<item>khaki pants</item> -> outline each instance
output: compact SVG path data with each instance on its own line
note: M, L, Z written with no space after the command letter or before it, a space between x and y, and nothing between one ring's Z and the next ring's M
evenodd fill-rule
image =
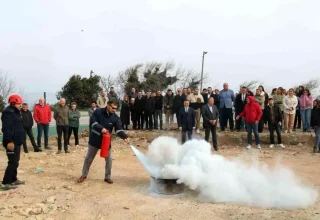
M198 129L200 129L200 125L201 113L201 109L197 109L196 111L195 109L195 113L196 127Z
M168 129L172 129L173 127L173 115L174 117L173 112L171 109L167 109L165 114L166 122L166 128Z
M284 125L285 131L292 131L294 123L295 118L295 114L288 114L284 113Z

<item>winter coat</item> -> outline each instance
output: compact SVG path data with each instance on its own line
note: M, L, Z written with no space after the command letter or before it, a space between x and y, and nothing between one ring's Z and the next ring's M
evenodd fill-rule
M288 95L283 98L284 113L289 114L295 114L296 112L296 108L298 104L298 101L296 96L294 95L291 97Z
M285 96L283 95L279 95L277 94L273 96L274 102L275 105L279 106L279 107L282 112L284 111L283 100Z
M129 125L130 123L130 108L129 104L130 106L129 102L122 102L120 113L120 118L123 125Z
M240 113L239 117L245 117L245 121L248 123L253 123L260 120L262 116L262 112L261 108L258 103L255 102L253 96L249 96L248 98L250 99L250 103L248 103L246 104L244 109L242 113Z
M15 146L19 146L23 144L25 139L25 133L22 122L21 112L17 109L15 107L9 106L4 109L1 116L2 126L3 139L2 137L3 146L6 148L8 143L14 143Z
M131 115L131 121L133 122L137 120L136 113L137 115L137 113L135 105L130 103L129 106L130 111Z
M95 111L92 116L90 120L90 124L92 124L92 131L90 134L89 141L89 145L100 149L101 147L102 139L103 135L101 132L103 128L104 128L109 131L110 135L114 128L117 135L119 137L123 139L127 138L127 136L123 130L122 129L122 124L120 119L118 115L114 113L115 114L111 114L107 112L105 108L100 108Z
M258 103L262 110L264 110L265 104L265 96L263 95L255 95L254 98L255 98L255 102Z
M60 125L64 126L68 125L69 121L69 109L66 105L63 107L60 105L55 109L54 114L54 118L56 121L56 125Z
M106 108L107 104L107 103L109 100L107 96L103 97L101 96L99 96L97 100L97 106L100 108Z
M136 99L137 98L137 94L131 92L128 96L129 96L129 102L132 98Z
M173 108L173 101L174 97L173 95L169 96L167 95L169 94L166 94L163 99L164 111L165 115L168 111L168 110L172 110Z
M264 122L268 123L269 126L273 123L272 120L271 110L273 109L274 117L274 121L277 125L280 122L282 122L282 114L281 110L279 106L275 105L272 107L268 105L265 109L263 116L264 120Z
M119 102L118 101L118 97L116 93L114 92L111 93L110 91L107 95L109 101Z
M233 90L227 89L229 90L221 90L219 94L219 98L220 104L219 108L233 108L233 104L235 97Z
M320 126L320 107L315 107L312 109L311 116L311 127L313 127L313 128L317 126Z
M239 93L241 94L237 94L234 101L235 112L238 114L242 112L246 104L246 99L248 96L249 95L245 94L244 102L242 99L242 95L244 94Z
M69 110L69 118L68 123L69 127L79 127L79 120L81 116L80 111L76 109L77 110Z
M43 106L39 105L41 104L37 104L34 106L33 115L34 119L37 124L49 124L51 121L52 115L51 110L49 105L47 104Z
M145 112L153 112L154 110L154 104L155 106L154 99L152 97L146 98L148 97L143 98L146 100L144 100L145 102Z
M196 95L192 93L193 94L191 94L187 96L187 101L188 99L190 103L204 103L204 100L202 95L200 94ZM200 99L200 102L198 102L198 99Z
M32 128L34 123L33 119L32 114L29 110L25 111L21 110L21 114L23 123L23 127L26 128L30 129L31 128Z
M96 109L90 108L89 107L88 112L89 118L91 118L95 110L99 108L100 107L96 107Z
M156 96L154 97L155 103L154 110L162 110L163 106L163 97L161 94L160 96Z
M260 95L263 96L264 96L264 101L262 110L263 108L264 110L264 107L268 105L269 95L266 93L262 91Z
M145 98L143 97L142 96L139 100L138 96L135 100L134 104L137 112L143 112L145 109Z
M180 109L184 106L185 97L183 95L179 96L181 95L176 95L173 100L173 110L175 114L179 114Z
M312 109L313 107L313 100L311 94L310 96L306 95L305 96L304 94L300 96L300 109L303 110L308 109Z

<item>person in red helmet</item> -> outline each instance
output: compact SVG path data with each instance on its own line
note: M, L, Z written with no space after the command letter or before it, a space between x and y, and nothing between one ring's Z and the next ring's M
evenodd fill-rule
M11 95L8 102L9 104L2 113L1 119L2 123L3 143L4 148L6 149L6 153L8 158L8 163L3 179L1 187L2 190L8 190L17 188L17 186L26 183L17 179L17 171L19 164L21 147L24 142L25 133L22 122L22 118L20 110L21 109L22 99L19 95Z

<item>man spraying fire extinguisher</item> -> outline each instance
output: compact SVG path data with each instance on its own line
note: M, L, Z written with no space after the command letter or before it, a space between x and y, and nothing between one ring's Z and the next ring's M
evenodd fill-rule
M96 110L93 114L90 120L91 127L92 129L89 138L88 151L84 162L83 169L81 177L76 182L81 183L87 178L89 171L90 167L99 149L101 149L101 156L105 158L106 164L105 169L105 176L104 181L110 184L114 183L111 178L112 159L111 154L111 143L110 139L113 128L115 128L116 133L118 137L122 138L129 145L128 137L122 129L122 125L121 121L119 117L115 112L117 108L117 103L113 101L108 101L106 108L101 108ZM105 145L108 144L108 146Z

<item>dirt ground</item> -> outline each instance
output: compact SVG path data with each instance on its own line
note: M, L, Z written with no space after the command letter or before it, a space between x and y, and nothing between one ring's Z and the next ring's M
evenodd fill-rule
M114 219L118 220L137 219L213 219L217 220L222 219L275 219L280 220L293 219L320 220L320 202L318 201L314 206L304 209L287 211L283 210L254 208L229 204L221 204L205 203L197 201L197 193L187 190L183 194L172 196L160 196L149 191L149 177L129 147L119 139L113 139L113 161L112 178L115 184L111 185L103 182L104 174L104 160L97 155L87 179L83 184L75 184L76 179L81 175L82 166L86 150L86 141L83 137L79 148L71 146L71 154L56 155L55 140L52 140L52 146L55 150L38 153L31 152L27 154L22 153L18 177L28 183L12 191L0 191L0 219L47 219L80 220L94 219L105 220ZM308 149L296 146L287 146L285 150L275 149L269 149L264 145L262 150L258 154L261 161L271 165L281 158L282 164L294 170L296 174L304 180L310 182L319 189L320 185L320 154L312 154L310 145ZM243 147L233 146L221 146L218 153L228 158L243 154L251 154L258 151L254 149L247 151ZM143 134L133 134L134 138L130 142L140 150L145 152L148 145L146 136L149 130ZM5 153L1 148L0 155L0 172L3 176L7 161ZM42 168L43 172L35 173L35 168Z

